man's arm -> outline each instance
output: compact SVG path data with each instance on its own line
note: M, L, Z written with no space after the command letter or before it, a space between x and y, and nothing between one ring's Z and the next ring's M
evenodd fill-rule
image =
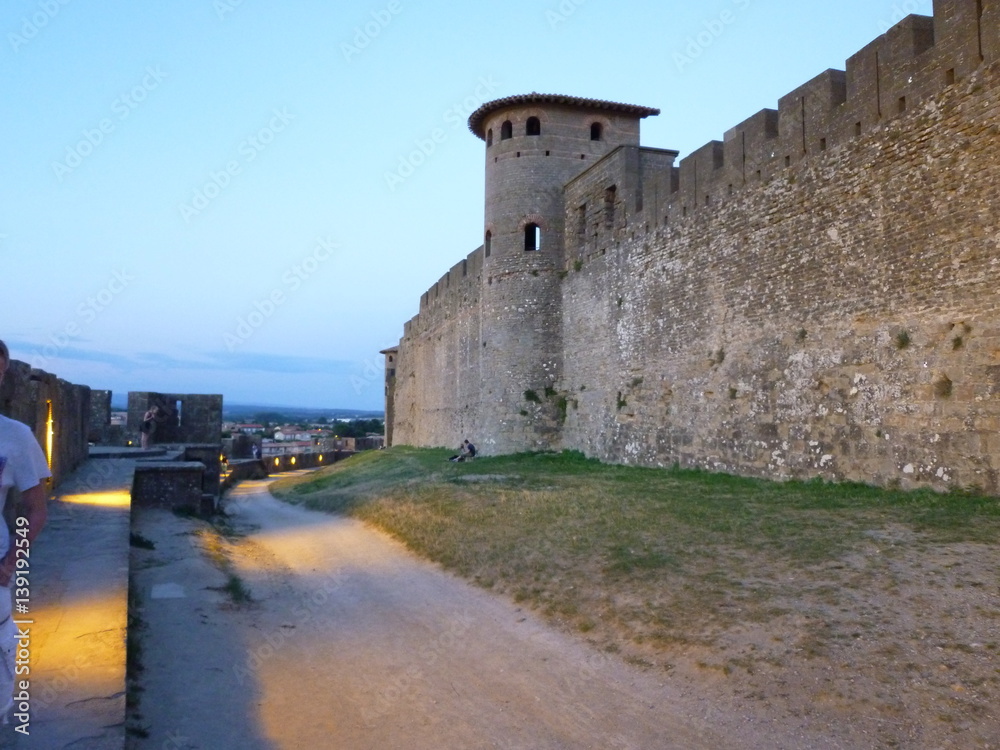
M45 526L47 519L47 497L43 483L22 492L22 502L24 506L24 514L28 521L27 532L28 541L33 541Z
M47 521L47 497L43 483L21 492L21 498L24 508L24 515L27 520L27 531L26 536L29 541L33 541L38 535ZM9 549L4 557L0 562L0 586L7 586L14 572L16 564L16 548L14 530L12 529Z

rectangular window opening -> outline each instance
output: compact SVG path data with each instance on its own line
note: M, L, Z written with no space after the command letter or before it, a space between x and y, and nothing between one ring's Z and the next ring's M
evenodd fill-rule
M616 195L617 189L615 185L605 190L604 209L604 224L606 228L613 229L615 222L615 211Z

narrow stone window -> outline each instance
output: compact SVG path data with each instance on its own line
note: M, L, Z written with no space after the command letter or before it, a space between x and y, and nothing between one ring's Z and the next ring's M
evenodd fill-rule
M491 127L487 132L486 144L489 148L493 143L493 132Z
M490 257L491 253L491 249L492 235L491 231L487 231L485 235L484 242L484 249L485 257Z
M902 95L898 100L897 108L899 113L905 112L906 108L906 97Z
M615 185L605 190L604 207L604 224L607 229L613 229L615 222L615 206L617 189Z
M541 249L541 229L536 223L530 223L525 226L524 241L524 248L525 252L533 252Z
M603 130L601 123L597 122L593 122L590 127L590 139L593 141L598 141L602 140Z
M791 166L791 157L788 155L786 155L785 160L785 166L786 168Z
M526 136L537 136L541 134L540 120L536 117L529 117L526 123Z
M862 123L858 121L855 125L855 136L859 138L862 134Z
M705 206L709 206L711 202L711 196L706 194L705 199Z
M512 124L509 120L504 122L501 126L501 141L509 139L512 137Z
M826 151L827 149L827 139L825 138L821 138L820 141L819 145L820 151Z
M956 81L956 76L955 69L953 68L947 70L945 74L945 81L946 85L953 85Z

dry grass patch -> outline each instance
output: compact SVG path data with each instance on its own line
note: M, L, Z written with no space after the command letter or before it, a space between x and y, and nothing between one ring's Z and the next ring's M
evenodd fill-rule
M913 714L946 698L960 716L973 717L997 696L996 642L1000 642L998 587L1000 501L968 494L887 491L861 485L814 482L777 483L697 472L603 465L574 453L514 455L449 464L446 450L393 449L363 454L310 475L281 479L272 486L276 496L313 508L346 513L378 525L427 557L550 618L553 623L633 663L653 666L698 679L712 673L746 700L780 703L791 713L866 705L874 721ZM886 740L929 731L924 718L906 718L906 727L879 723L876 734ZM981 744L1000 724L950 722ZM963 670L961 691L953 674Z

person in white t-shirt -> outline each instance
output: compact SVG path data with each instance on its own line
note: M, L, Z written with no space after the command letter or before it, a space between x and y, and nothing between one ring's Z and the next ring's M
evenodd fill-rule
M16 529L7 529L5 524L0 521L0 715L5 724L13 702L17 629L13 622L10 586L20 549L22 558L28 546L38 535L44 526L47 518L45 479L51 476L45 456L35 436L27 425L0 415L0 512L5 507L9 488L14 486L21 492L24 519L20 520ZM8 347L0 339L0 386L10 361Z

